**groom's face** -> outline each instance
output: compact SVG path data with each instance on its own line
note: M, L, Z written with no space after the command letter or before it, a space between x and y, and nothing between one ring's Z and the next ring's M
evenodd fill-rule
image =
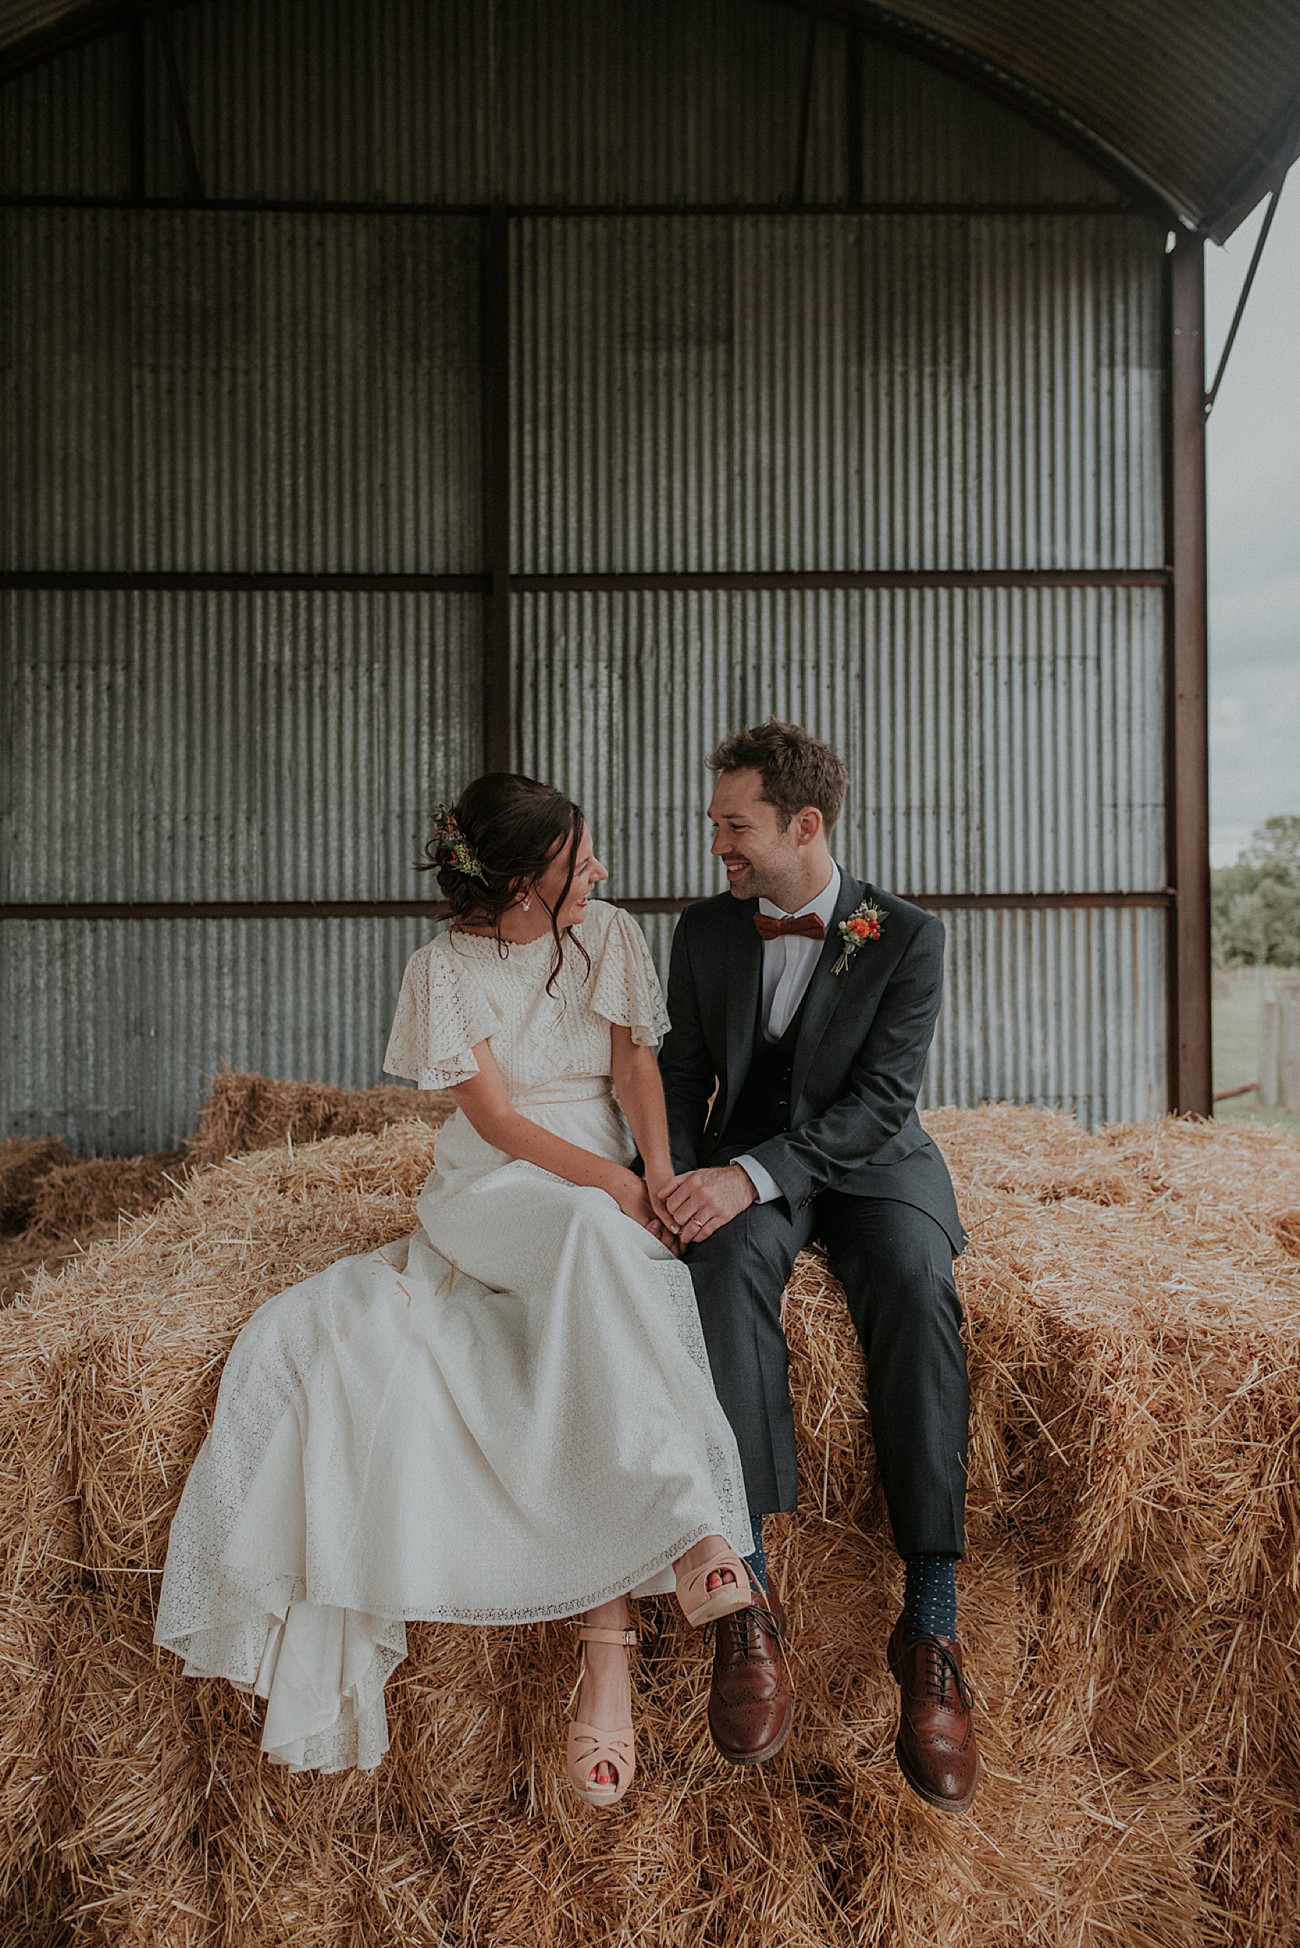
M739 899L765 897L784 907L792 886L797 885L800 869L800 849L796 820L783 828L776 808L762 797L762 778L759 770L748 768L720 775L707 812L715 830L711 852L723 862L730 892Z

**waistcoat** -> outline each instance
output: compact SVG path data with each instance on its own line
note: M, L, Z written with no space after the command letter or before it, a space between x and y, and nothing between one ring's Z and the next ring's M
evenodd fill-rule
M790 1125L793 1060L807 993L780 1038L770 1041L763 1028L763 1000L760 986L753 1036L752 1056L748 1075L723 1133L722 1143L729 1148L747 1149L772 1136L786 1132Z

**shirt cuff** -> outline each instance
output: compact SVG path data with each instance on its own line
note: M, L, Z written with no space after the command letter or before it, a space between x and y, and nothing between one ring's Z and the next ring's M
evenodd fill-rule
M784 1195L779 1186L767 1170L752 1157L746 1154L735 1157L731 1160L744 1170L754 1186L760 1203L769 1203L779 1199Z

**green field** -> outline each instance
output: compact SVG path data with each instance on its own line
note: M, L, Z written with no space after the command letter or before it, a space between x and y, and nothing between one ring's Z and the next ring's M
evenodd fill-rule
M1212 1013L1213 1086L1216 1091L1258 1078L1262 1009L1257 971L1251 967L1214 972ZM1257 1120L1285 1127L1300 1135L1300 1115L1279 1110L1261 1110L1253 1094L1215 1104L1215 1118L1227 1121Z

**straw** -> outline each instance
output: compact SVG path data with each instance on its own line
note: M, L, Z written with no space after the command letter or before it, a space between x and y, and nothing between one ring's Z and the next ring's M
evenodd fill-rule
M626 1942L640 1948L837 1948L875 1940L966 1948L1186 1948L1295 1939L1300 1908L1300 1733L1292 1703L1300 1610L1300 1285L1277 1219L1300 1208L1300 1143L1166 1121L1089 1134L1062 1115L1000 1107L928 1115L951 1161L972 1244L957 1266L971 1356L970 1530L960 1584L962 1639L974 1684L986 1777L970 1817L946 1819L906 1791L891 1757L898 1701L882 1656L901 1590L863 1400L863 1367L841 1290L817 1252L801 1257L785 1299L801 1473L800 1512L769 1523L769 1558L790 1612L796 1730L772 1766L737 1772L714 1753L705 1724L709 1647L664 1600L639 1604L638 1779L620 1810L594 1818L567 1793L559 1764L573 1637L563 1624L480 1632L418 1623L388 1693L393 1746L377 1774L295 1778L259 1759L256 1706L225 1684L189 1681L149 1640L170 1515L211 1414L225 1351L255 1304L337 1259L407 1233L435 1140L425 1122L256 1152L196 1174L162 1204L36 1283L0 1320L5 1376L0 1552L9 1566L9 1726L0 1723L8 1913L20 1899L78 1941L477 1948Z
M187 1145L195 1163L218 1162L232 1155L292 1141L301 1144L326 1136L378 1132L395 1122L418 1117L437 1128L455 1106L447 1092L424 1092L393 1084L356 1090L310 1081L283 1081L235 1070L215 1075L197 1130Z

